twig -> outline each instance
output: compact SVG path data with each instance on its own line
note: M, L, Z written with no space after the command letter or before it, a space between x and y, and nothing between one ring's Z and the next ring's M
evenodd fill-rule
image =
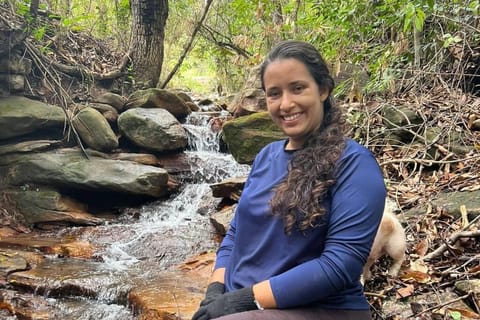
M456 302L467 298L471 295L471 292L469 292L469 293L465 295L451 300L437 305L423 310L417 313L411 314L413 315L408 316L408 318L416 317L424 313L437 309L441 308L445 306Z
M364 292L364 295L369 296L376 297L384 299L388 298L388 296L381 294L370 292Z
M451 235L447 241L438 248L429 254L423 257L421 260L426 261L430 260L440 255L446 250L448 249L449 245L453 244L460 238L476 237L480 237L480 230L470 231L465 231L478 221L480 219L480 215L474 219L467 225L458 232Z

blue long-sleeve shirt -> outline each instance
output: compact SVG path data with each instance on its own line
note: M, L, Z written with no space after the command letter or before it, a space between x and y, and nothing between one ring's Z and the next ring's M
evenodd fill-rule
M352 140L347 140L345 149L338 163L336 183L329 191L324 203L327 209L323 224L304 232L293 230L290 235L285 235L283 220L271 215L269 202L273 195L273 187L280 183L287 174L287 166L294 153L284 150L285 141L273 142L262 149L254 161L229 229L217 253L215 268L226 268L225 279L226 291L233 291L269 279L278 308L289 308L307 305L313 305L333 309L369 310L369 305L363 293L363 288L359 280L383 213L386 191L380 168L370 151Z

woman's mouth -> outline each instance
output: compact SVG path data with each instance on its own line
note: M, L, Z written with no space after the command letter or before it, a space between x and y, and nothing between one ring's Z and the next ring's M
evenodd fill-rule
M293 113L295 114L286 115L282 116L282 119L286 121L291 121L295 120L300 117L301 113Z

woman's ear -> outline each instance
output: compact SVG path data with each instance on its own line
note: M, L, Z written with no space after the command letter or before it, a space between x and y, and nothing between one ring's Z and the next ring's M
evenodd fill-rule
M325 102L329 96L329 90L326 88L322 88L324 89L319 89L319 93L320 99L321 102Z

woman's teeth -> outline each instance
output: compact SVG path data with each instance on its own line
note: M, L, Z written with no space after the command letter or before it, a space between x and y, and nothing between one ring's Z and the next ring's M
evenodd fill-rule
M291 121L297 119L300 115L300 113L296 113L291 115L285 116L283 116L283 119L287 121Z

